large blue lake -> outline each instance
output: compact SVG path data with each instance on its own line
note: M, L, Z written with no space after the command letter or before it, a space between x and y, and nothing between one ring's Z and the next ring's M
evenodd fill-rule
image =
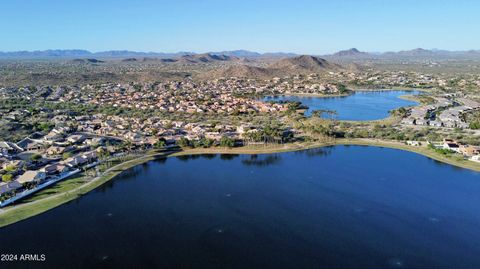
M416 91L385 90L387 91L358 91L351 95L343 97L324 97L302 96L268 96L263 98L264 101L298 101L310 108L306 112L307 117L313 110L332 110L337 112L337 119L344 120L352 120L361 121L382 119L389 116L389 111L397 108L417 105L417 103L415 102L399 98L400 96L405 95L418 94L418 92Z
M340 269L413 268L449 268L480 269L480 174L437 162L420 155L397 150L372 147L350 146L336 146L327 148L297 152L263 155L202 155L163 159L138 166L125 172L112 181L76 200L28 220L0 229L0 253L31 253L46 254L46 263L0 264L1 268L264 268L336 268Z

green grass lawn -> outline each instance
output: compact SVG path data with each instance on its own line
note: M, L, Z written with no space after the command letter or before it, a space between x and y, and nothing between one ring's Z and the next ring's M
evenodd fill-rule
M66 192L76 188L84 184L87 180L82 172L67 179L61 181L49 187L36 193L31 196L22 200L17 204L22 204L27 203L38 200L57 194Z
M155 156L148 156L142 157L136 156L126 158L113 160L108 167L114 167L96 180L92 181L82 173L78 174L60 182L25 199L13 206L8 206L3 208L4 212L0 212L0 228L39 214L75 199L87 193L105 183L124 171L139 164L155 159ZM109 168L104 167L105 170Z

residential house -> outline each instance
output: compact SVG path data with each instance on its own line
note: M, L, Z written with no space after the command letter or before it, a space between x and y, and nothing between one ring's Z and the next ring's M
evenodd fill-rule
M449 139L444 139L442 148L445 149L451 150L457 152L461 151L460 150L460 146L456 141Z
M412 146L419 146L422 144L418 141L406 141L406 144Z
M63 134L62 134L57 131L53 130L47 134L43 139L48 142L55 142L59 141L63 139Z
M1 155L6 156L12 156L12 155L22 151L24 150L14 143L4 141L0 141L0 157Z
M47 154L50 155L58 155L63 154L66 150L66 148L65 147L53 146L52 146L47 149Z
M480 148L479 146L465 145L460 145L459 148L459 152L465 156L471 157L469 156L479 155L480 153Z
M30 183L39 183L45 179L46 177L46 173L42 171L36 170L28 170L23 174L19 176L16 180L17 181L21 184Z
M86 139L84 135L78 134L80 135L71 135L67 137L67 141L73 144L81 143Z
M6 195L9 194L13 194L14 192L22 187L22 183L21 185L18 181L12 181L7 183L3 182L0 182L0 196Z
M33 151L38 150L44 147L44 144L35 140L29 138L25 138L18 142L17 145L26 151Z
M476 162L480 162L480 155L476 155L472 156L469 160Z
M47 175L56 174L61 174L65 173L69 171L69 168L65 165L60 163L56 163L54 164L53 164L45 166L43 170L45 171Z
M19 169L25 165L25 161L21 160L10 160L12 161L5 162L2 164L2 168L5 169L8 167L15 167L16 170Z
M86 159L88 161L86 162L91 162L97 159L97 152L95 151L89 151L91 152L87 152L82 155L82 157Z
M66 165L70 167L74 167L82 165L88 162L88 159L80 155L78 155L67 159L64 161L62 162Z

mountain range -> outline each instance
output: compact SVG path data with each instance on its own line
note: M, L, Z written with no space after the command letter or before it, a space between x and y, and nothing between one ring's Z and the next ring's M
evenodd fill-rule
M124 50L116 50L96 52L91 52L87 50L81 50L77 49L71 50L61 50L56 50L21 51L4 52L0 51L0 58L22 58L26 59L31 58L106 58L125 58L146 57L169 58L176 58L185 56L202 55L194 52L177 52L173 53L153 52L143 52ZM273 52L261 53L244 50L235 50L233 51L227 51L203 53L201 54L220 55L242 58L251 58L270 57L274 58L281 57L289 57L297 55L293 53Z
M72 50L59 50L18 51L8 52L0 52L0 58L23 59L37 59L64 58L68 59L81 58L144 58L153 57L162 59L167 58L173 58L188 62L188 58L195 58L193 62L202 62L199 55L210 57L214 55L226 57L252 59L259 58L285 58L298 56L298 54L282 52L261 53L245 50L240 50L213 52L204 53L184 52L167 53L159 52L143 52L124 50L116 50L96 52L91 52L87 50L74 49ZM356 47L346 50L342 50L329 55L322 55L321 58L370 58L374 59L407 58L459 58L480 57L480 50L456 51L441 50L435 49L430 50L420 48L395 52L373 53L359 51Z
M284 58L270 64L265 67L260 67L242 64L229 66L225 68L213 70L202 75L206 78L219 77L234 77L257 78L263 78L277 76L281 76L297 74L303 74L320 73L332 71L337 71L346 69L343 66L330 62L322 58L308 55L301 55L299 56Z

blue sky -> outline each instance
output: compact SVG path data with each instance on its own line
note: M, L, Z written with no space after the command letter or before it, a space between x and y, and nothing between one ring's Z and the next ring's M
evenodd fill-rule
M410 49L419 47L455 50L480 49L480 1L459 0L455 1L429 0L374 0L366 1L358 0L314 1L304 0L282 1L243 0L239 1L195 0L179 0L175 1L125 0L12 0L0 2L0 51L59 49L84 49L95 51L125 49L129 50L166 52L187 51L201 52L242 49L264 52L273 51L319 54L355 47L364 51L384 51Z

